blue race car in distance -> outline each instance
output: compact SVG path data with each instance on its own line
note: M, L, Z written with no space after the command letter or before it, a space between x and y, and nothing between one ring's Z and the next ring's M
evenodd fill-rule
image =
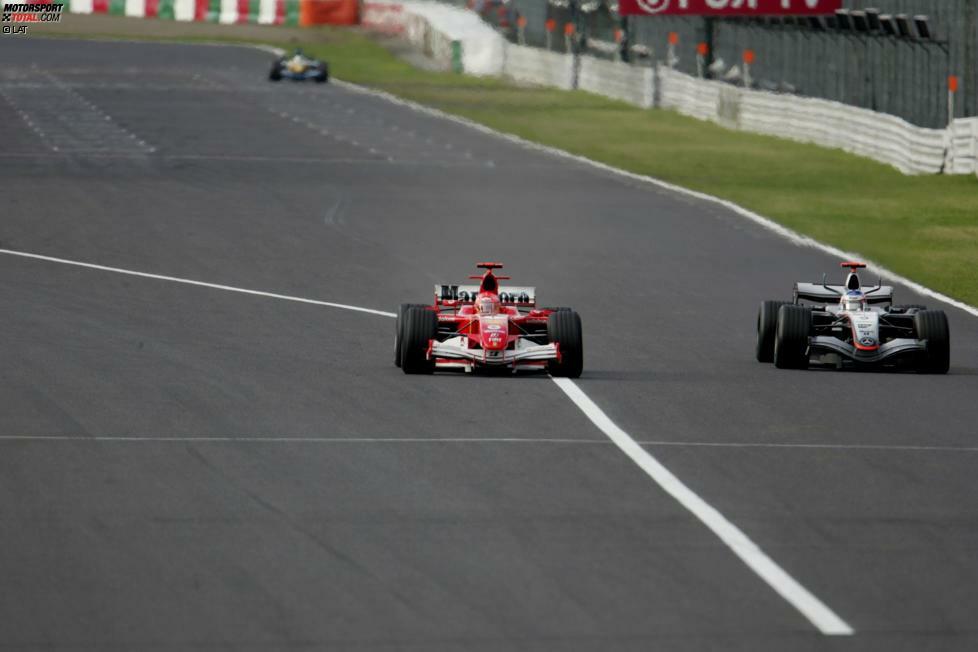
M312 80L318 83L326 83L329 78L328 63L307 57L302 53L301 49L297 49L291 57L283 56L275 61L269 74L269 79L274 82L283 79L290 79L296 81Z

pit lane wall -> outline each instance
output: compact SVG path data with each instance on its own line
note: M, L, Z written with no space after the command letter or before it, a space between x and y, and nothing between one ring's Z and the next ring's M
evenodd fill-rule
M215 22L226 24L243 23L296 25L331 24L356 24L358 20L357 0L68 0L69 11L73 13L103 13L123 16L168 19L182 21Z

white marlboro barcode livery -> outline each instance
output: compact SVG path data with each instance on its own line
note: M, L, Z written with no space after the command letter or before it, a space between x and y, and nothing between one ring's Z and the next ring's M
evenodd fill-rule
M398 309L395 337L395 364L408 374L431 373L436 369L459 369L470 372L478 368L548 371L555 376L579 377L583 367L581 320L577 313L567 308L537 308L534 287L500 286L498 281L510 278L496 275L493 270L503 267L500 263L486 262L477 264L485 273L469 278L481 281L478 285L436 285L433 305L403 304Z

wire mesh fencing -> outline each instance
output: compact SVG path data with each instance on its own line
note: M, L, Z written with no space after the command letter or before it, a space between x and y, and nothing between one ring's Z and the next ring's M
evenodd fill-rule
M560 52L574 51L607 58L626 58L636 66L670 61L679 71L745 83L744 52L752 51L749 80L757 88L827 99L898 116L921 127L942 128L949 123L948 78L953 74L960 82L954 98L953 117L978 116L978 0L849 0L846 9L902 18L910 27L908 34L890 33L880 25L861 31L831 16L812 21L809 17L771 18L631 17L619 18L614 0L473 0L469 3L511 40ZM926 15L927 37L918 30L913 18ZM709 43L708 56L698 60L697 48Z

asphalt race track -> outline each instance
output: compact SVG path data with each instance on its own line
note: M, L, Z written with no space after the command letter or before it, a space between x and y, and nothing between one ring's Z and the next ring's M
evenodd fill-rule
M0 248L154 274L387 311L429 299L433 283L463 280L477 260L500 259L517 282L537 286L541 303L578 308L585 325L585 373L577 384L607 415L854 630L851 636L826 636L635 464L547 376L477 377L455 374L409 378L391 364L393 320L384 316L0 254L0 649L79 650L341 649L346 650L974 650L978 645L978 319L950 307L952 366L949 376L783 371L753 361L754 319L761 299L788 297L792 282L840 273L833 257L791 243L725 210L514 144L341 86L266 82L270 54L247 48L4 38L0 43ZM898 287L898 302L935 304Z

